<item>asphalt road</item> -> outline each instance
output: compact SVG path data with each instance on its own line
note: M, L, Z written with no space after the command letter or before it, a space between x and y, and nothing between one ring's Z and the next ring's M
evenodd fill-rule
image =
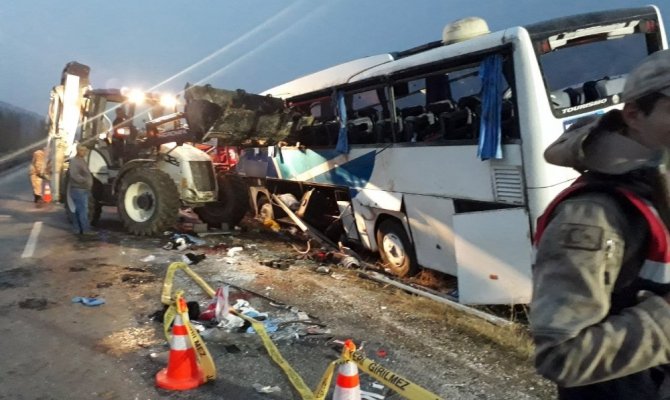
M160 289L167 264L181 259L182 253L161 248L166 238L136 238L125 235L113 209L104 211L97 237L83 240L71 234L61 205L50 204L37 209L33 203L26 166L0 174L0 399L300 399L282 372L273 364L256 335L209 330L204 336L219 373L217 380L188 392L171 392L155 388L154 376L165 364L166 343L159 324L148 317L160 307ZM297 260L295 251L275 235L252 228L236 235L208 238L208 245L191 251L207 253L207 260L193 267L212 285L233 284L232 296L244 299L276 320L289 319L291 311L273 306L268 299L294 306L319 320L326 330L297 338L283 337L276 342L281 352L311 388L315 387L329 361L336 359L339 350L332 340L350 338L364 345L367 356L446 399L553 399L552 387L534 374L529 360L522 360L494 344L469 335L454 325L457 318L443 305L359 278L355 272L334 268L330 276L314 273L316 264L308 260ZM180 277L174 286L185 289L189 300L206 300L195 285ZM107 304L93 308L71 302L74 296L100 296ZM362 375L363 388L392 400L400 397L373 385L373 380ZM290 265L288 270L264 267L259 260L286 259ZM280 392L260 395L252 385L279 386ZM229 258L225 250L239 245L245 250ZM156 258L150 262L139 261L150 254Z

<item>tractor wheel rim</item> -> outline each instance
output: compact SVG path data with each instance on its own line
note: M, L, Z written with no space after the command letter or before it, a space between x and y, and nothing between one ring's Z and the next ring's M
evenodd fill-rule
M401 240L397 235L392 233L384 235L382 242L382 248L388 260L392 265L396 266L400 266L404 263L406 256L403 244Z
M144 222L148 220L153 216L156 209L156 195L150 186L143 182L136 182L129 185L125 193L124 204L126 213L133 221L140 222Z

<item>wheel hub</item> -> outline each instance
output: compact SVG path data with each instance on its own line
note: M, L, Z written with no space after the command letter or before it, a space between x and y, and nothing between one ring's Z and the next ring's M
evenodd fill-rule
M134 221L139 223L149 221L156 211L156 195L151 186L144 182L140 182L131 183L126 190L123 201L126 214Z
M153 196L148 193L144 193L142 194L136 198L136 203L139 208L146 211L150 210L153 206L154 202Z
M397 235L393 234L388 234L383 237L382 243L382 247L390 263L396 266L400 266L404 263L406 256L403 245L401 239Z

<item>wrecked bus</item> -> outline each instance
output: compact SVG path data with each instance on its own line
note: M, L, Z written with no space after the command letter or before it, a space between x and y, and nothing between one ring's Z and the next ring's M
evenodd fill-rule
M336 240L340 236L379 253L387 269L398 276L409 276L422 267L457 277L459 302L466 304L527 304L531 295L532 238L535 221L552 198L578 176L575 171L550 165L543 160L543 150L576 120L621 106L619 97L628 72L647 55L668 46L658 8L651 6L574 15L491 33L482 19L470 18L445 26L442 39L413 49L354 60L297 79L261 93L284 99L293 116L283 133L260 142L248 143L236 169L250 184L251 202L259 213L280 218L281 209L272 203L272 194L293 194L299 203L297 211L304 220Z

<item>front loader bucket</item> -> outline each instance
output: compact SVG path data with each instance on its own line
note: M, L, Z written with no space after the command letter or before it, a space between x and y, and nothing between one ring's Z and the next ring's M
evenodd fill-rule
M222 114L212 125L211 129L205 138L219 138L221 143L240 146L247 145L269 145L277 143L286 137L290 132L291 112L285 107L282 99L248 93L242 90L233 91L222 89L217 89L207 85L205 86L190 86L184 91L188 111L189 104L195 104L203 100L216 104L221 108ZM200 120L203 126L210 121L204 115L204 106L200 116L194 110L190 118Z

